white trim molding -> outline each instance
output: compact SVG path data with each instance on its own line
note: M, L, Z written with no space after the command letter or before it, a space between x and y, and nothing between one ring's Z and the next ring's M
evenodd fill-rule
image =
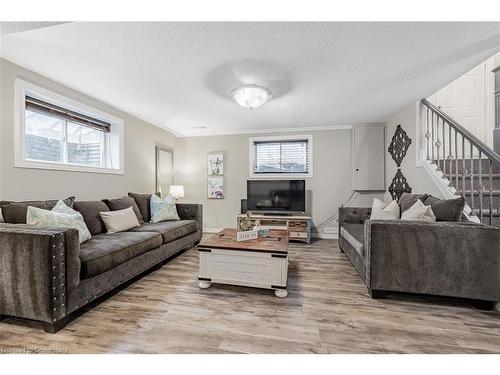
M14 167L19 168L41 169L93 173L114 174L124 175L124 127L123 120L119 118L84 104L51 91L26 81L16 78L14 89ZM25 129L25 98L27 93L38 98L55 104L73 111L101 119L111 124L111 130L106 139L106 143L108 147L107 164L112 165L114 161L118 164L115 168L111 167L98 167L75 164L44 161L28 160L25 157L25 143L24 139Z
M217 233L223 230L225 228L218 228L208 227L204 227L202 232L212 234Z
M294 134L292 135L266 136L254 137L249 137L249 178L254 179L292 179L313 178L314 155L313 142L313 134L306 134L300 135ZM271 141L281 142L292 141L295 140L307 140L308 146L308 173L275 173L255 174L253 168L253 146L255 142L264 142Z
M240 135L263 134L291 133L302 132L318 131L341 130L349 130L353 128L353 125L327 125L323 126L297 127L277 128L255 129L249 129L229 131L208 131L204 133L181 134L165 126L161 127L175 134L179 138L204 137L218 136L231 135Z

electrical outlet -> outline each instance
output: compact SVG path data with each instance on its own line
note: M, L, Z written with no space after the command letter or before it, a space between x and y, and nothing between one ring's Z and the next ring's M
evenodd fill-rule
M324 233L327 234L335 234L337 232L336 228L324 228Z

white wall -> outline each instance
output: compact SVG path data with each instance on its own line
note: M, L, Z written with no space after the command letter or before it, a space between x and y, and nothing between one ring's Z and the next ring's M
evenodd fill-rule
M80 200L122 196L130 191L139 192L153 192L155 188L155 144L174 147L175 143L175 136L168 132L89 97L3 59L0 59L2 80L1 91L1 116L2 126L0 134L0 194L0 199L9 200L42 199L58 198L73 195ZM13 131L14 127L14 83L16 76L30 82L118 117L124 120L124 175L119 175L30 169L14 167Z
M402 128L412 140L411 144L401 165L401 171L406 178L414 193L428 193L438 197L442 198L442 194L422 166L416 167L417 155L417 149L421 144L417 134L417 106L414 104L393 115L387 120L386 131L386 151L389 146L398 124L400 124ZM386 158L386 187L388 189L397 171L396 163L387 151ZM388 191L386 194L386 200L391 199Z
M262 136L268 134L253 134L251 135L232 135L222 136L178 138L174 154L175 174L175 184L184 185L186 197L181 201L188 202L201 202L204 206L204 228L213 229L236 226L236 216L240 211L240 200L246 197L246 182L249 177L249 136ZM318 224L336 213L341 203L347 200L352 190L352 142L351 138L352 130L348 129L292 133L296 134L313 134L314 177L306 180L306 189L311 191L311 212L314 224ZM225 198L221 200L207 199L207 154L212 151L225 151ZM370 206L374 196L383 196L383 194L363 194L354 201L354 205ZM337 222L333 221L327 227L333 229L336 234ZM320 234L327 236L323 229Z

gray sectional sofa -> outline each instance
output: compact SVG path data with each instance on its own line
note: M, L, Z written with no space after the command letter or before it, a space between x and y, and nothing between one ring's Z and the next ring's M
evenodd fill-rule
M341 207L339 211L339 244L341 251L345 253L367 286L370 295L374 298L381 298L388 292L403 292L472 299L475 306L482 309L492 309L496 300L500 301L500 229L476 223L460 221L456 222L444 221L431 222L370 220L371 208Z
M149 194L129 194L136 202L143 222L141 226L125 232L106 234L106 229L98 212L109 211L109 207L102 201L75 201L71 198L65 202L81 213L92 235L91 239L79 245L78 230L65 228L54 230L33 227L22 223L28 205L49 209L58 201L0 202L0 206L15 205L9 208L4 216L9 223L0 223L0 316L10 316L40 321L47 332L55 333L66 325L70 317L84 306L151 268L159 266L175 254L200 242L202 227L202 206L195 204L176 204L180 220L150 223Z

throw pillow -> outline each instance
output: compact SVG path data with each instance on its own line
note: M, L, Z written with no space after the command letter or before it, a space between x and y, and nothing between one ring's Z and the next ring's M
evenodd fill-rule
M155 223L163 221L172 220L179 220L179 218L175 202L171 195L167 195L163 200L157 196L153 194L150 201L151 215L151 222Z
M408 209L402 213L401 220L416 221L435 222L436 218L432 210L431 206L425 206L420 199L417 199L413 205Z
M51 211L31 206L28 206L27 211L26 223L37 227L50 229L71 228L78 230L79 234L79 240L80 244L90 239L91 237L90 233L81 215L77 212L66 206L63 201L59 201ZM63 205L67 208L62 207Z
M427 194L421 194L403 193L400 199L399 200L399 204L401 212L402 213L403 213L415 204L416 201L419 200L423 203L428 196Z
M0 222L4 222L4 219L2 213L2 209L0 206Z
M372 209L371 213L370 220L398 220L400 216L400 210L399 206L397 202L393 200L391 203L387 204L380 200L375 198L372 205Z
M465 198L461 197L446 200L433 197L434 196L428 196L424 202L425 205L430 205L435 216L437 221L452 221L456 222L461 221L462 216L465 204Z
M103 201L110 209L112 211L122 210L127 208L132 207L133 210L138 219L139 223L144 223L144 218L140 211L134 198L127 196L123 196L122 198L114 199L103 199Z
M47 200L45 201L34 201L12 202L9 204L2 207L3 214L5 222L13 224L26 224L28 206L30 206L47 210L50 210L57 204L58 200ZM74 202L75 196L64 199L64 202L67 206L72 207Z
M121 210L112 211L106 212L101 212L100 215L106 227L108 234L126 231L133 228L141 226L134 212L132 207Z
M96 235L106 233L106 228L104 223L100 215L100 212L105 212L110 211L108 206L100 200L96 201L75 201L74 206L73 206L76 211L80 212L89 230L92 235Z

